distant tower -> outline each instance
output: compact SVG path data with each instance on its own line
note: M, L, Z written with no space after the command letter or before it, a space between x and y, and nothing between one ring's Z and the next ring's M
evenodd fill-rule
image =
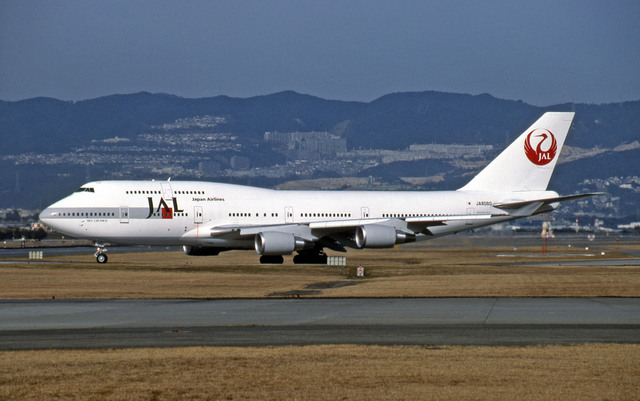
M19 171L16 171L15 188L15 194L21 193L20 192L20 188L19 175Z

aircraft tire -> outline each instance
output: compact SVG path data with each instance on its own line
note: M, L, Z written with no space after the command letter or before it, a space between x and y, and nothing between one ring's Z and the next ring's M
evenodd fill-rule
M299 254L299 255L294 256L293 260L294 264L304 264L323 265L327 265L327 255L325 254L307 256L309 255L303 255Z
M283 264L284 260L284 259L282 255L264 255L260 257L260 263L263 264Z
M108 259L107 255L103 253L101 253L96 256L96 260L97 262L102 264L107 263Z

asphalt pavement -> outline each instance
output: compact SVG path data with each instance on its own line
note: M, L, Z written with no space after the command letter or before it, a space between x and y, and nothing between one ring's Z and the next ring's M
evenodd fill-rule
M120 300L0 300L0 350L20 349L195 346L199 345L238 346L333 344L434 345L458 344L473 345L516 345L590 343L595 342L640 343L640 298L372 298L340 299L306 298L300 299L226 299L208 300L196 299Z

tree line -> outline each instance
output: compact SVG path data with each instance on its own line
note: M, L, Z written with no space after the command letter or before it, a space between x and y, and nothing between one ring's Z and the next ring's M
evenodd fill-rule
M25 228L0 228L0 240L15 239L21 239L21 238L33 240L39 240L43 239L47 237L47 233L44 229L40 228L33 230Z

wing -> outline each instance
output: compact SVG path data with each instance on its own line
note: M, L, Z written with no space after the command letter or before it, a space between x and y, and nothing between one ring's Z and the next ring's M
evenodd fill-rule
M456 215L424 216L389 218L378 218L356 219L323 221L292 224L262 225L231 225L206 227L200 228L200 239L206 243L205 234L210 238L237 240L252 240L256 235L267 232L285 233L308 242L321 242L322 245L334 250L344 250L344 246L354 247L356 230L360 227L367 226L380 226L391 227L399 232L409 235L425 234L430 235L428 227L445 225L451 222L466 221L487 220L491 218L490 214L474 215Z

